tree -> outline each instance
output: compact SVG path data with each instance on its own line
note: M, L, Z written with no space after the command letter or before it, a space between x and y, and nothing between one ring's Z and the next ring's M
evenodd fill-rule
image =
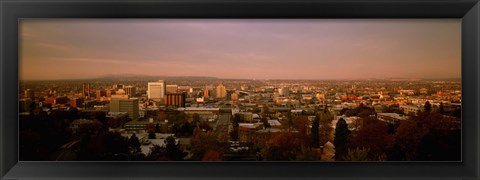
M186 153L185 153L179 149L179 148L174 137L172 136L170 136L165 139L166 149L167 154L169 159L175 161L179 161L183 160L186 155Z
M165 161L170 159L168 158L166 148L158 146L159 145L154 145L154 146L150 148L150 152L149 153L146 157L147 160L156 161Z
M235 115L232 119L232 131L229 132L230 138L230 140L234 141L238 141L239 137L238 134L238 130L240 118L240 116L236 114Z
M92 119L95 119L99 121L100 122L101 122L103 130L109 131L108 130L109 125L108 123L108 119L106 117L106 113L104 112L97 112L94 114L94 118Z
M239 125L240 120L240 116L237 114L236 113L233 119L232 117L232 126L233 128L237 128Z
M394 135L395 138L392 147L393 147L388 154L388 160L417 160L422 161L429 160L427 161L436 160L460 160L461 154L461 137L459 119L442 116L440 113L426 112L419 112L417 116L413 116L410 120L405 121L401 121Z
M371 160L368 157L369 153L369 149L367 148L360 148L358 147L354 149L348 149L348 151L346 155L344 155L343 160L348 161L367 161Z
M425 105L424 106L424 111L428 113L430 113L432 111L432 107L429 101L426 101Z
M203 158L202 157L202 161L221 161L222 159L220 153L216 151L212 150L208 150L205 154Z
M414 160L423 161L436 161L440 160L449 161L457 161L461 160L461 133L460 129L456 130L451 130L439 128L434 128L429 131L429 133L424 136L417 147Z
M193 116L193 121L191 121L195 124L199 122L200 122L200 115L198 113L194 113L192 116Z
M269 123L268 124L268 120L264 117L262 117L261 120L265 128L267 128L271 127Z
M140 147L141 145L138 138L135 133L133 133L130 138L128 142L130 151L132 154L136 154L141 152L141 148Z
M217 138L217 134L213 132L209 131L203 131L199 129L195 129L193 136L191 140L191 152L193 153L192 160L200 160L204 157L206 152L210 150L221 152L221 147L220 143Z
M297 137L291 132L283 132L275 134L266 142L266 147L261 151L262 155L266 160L275 161L279 161L296 160L297 155L299 154L301 150L300 148L302 147L301 142L304 140L297 136Z
M201 123L200 121L199 128L203 130L210 131L214 129L207 123L208 122L203 121Z
M160 126L158 122L155 126L155 131L156 133L160 133Z
M384 160L383 153L387 151L387 147L390 145L393 140L393 135L389 133L389 126L385 123L381 121L374 119L366 118L368 119L362 119L364 122L360 129L357 131L352 132L350 139L349 149L364 148L369 149L368 154L368 159L373 160Z
M311 143L309 141L309 139L307 133L308 124L308 120L306 116L297 116L299 117L295 117L294 122L293 121L294 128L298 130L298 134L300 137L300 138L304 140L302 143L303 145Z
M71 120L71 121L79 118L79 112L77 108L71 108L68 113L68 119ZM35 105L33 100L32 104ZM30 110L33 110L34 107L30 107L33 108Z
M296 160L299 161L317 161L321 159L320 153L319 151L321 150L318 150L318 153L316 150L304 147L305 146L301 146L299 154L296 156Z
M334 141L335 151L335 160L343 160L343 156L347 153L347 150L349 138L350 133L351 133L346 122L343 118L340 118L337 123L336 125Z
M148 135L148 139L156 139L156 135L155 132L151 131L150 131Z
M408 121L404 121L400 122L399 126L396 131L394 135L394 142L393 146L398 146L398 149L390 149L397 152L390 154L396 156L395 158L389 157L387 159L398 159L413 160L418 145L423 137L427 134L428 128L424 124L424 118L419 118L424 116L425 113L421 112L417 118Z
M312 124L311 131L311 147L315 148L319 148L320 146L319 128L320 124L320 119L317 114Z
M128 160L129 148L128 139L122 136L121 135L120 133L116 132L107 132L106 134L103 142L104 150L106 154L114 155L115 157L115 154L125 154L126 158L125 156L124 159Z
M406 160L405 153L397 142L394 142L394 143L389 149L386 153L387 157L387 161L404 161Z
M319 129L320 145L323 145L329 141L333 141L332 133L333 129L331 125L331 121L332 121L334 117L333 116L328 109L324 109L324 111L319 113L320 120Z
M237 141L239 140L238 129L239 128L233 128L235 129L231 129L233 130L229 132L231 142L232 141Z
M442 101L440 104L439 111L440 114L445 115L446 114L444 109L444 105Z
M184 122L184 123L180 125L178 124L174 124L174 126L172 128L172 132L176 134L178 136L190 136L192 135L194 130L196 127L195 125L188 122Z

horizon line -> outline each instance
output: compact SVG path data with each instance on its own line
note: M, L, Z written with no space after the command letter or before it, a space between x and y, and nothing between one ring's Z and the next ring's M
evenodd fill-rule
M157 78L155 77L164 78L209 78L221 80L279 80L393 80L397 79L412 80L429 80L452 79L462 79L462 77L440 77L436 78L416 77L383 77L377 78L373 77L369 78L242 78L238 77L230 78L224 78L212 76L201 76L203 75L196 76L192 75L180 76L153 75L126 75L120 74L122 75L105 75L97 77L85 78L76 78L54 79L19 79L19 81L51 81L74 80L89 80L108 79L131 78L139 78L143 76L147 76L149 78ZM119 77L108 77L110 76L121 76Z

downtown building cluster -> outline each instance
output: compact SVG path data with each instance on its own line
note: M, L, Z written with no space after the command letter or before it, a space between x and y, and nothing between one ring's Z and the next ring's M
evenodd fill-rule
M390 124L406 121L423 111L426 103L430 103L434 112L441 112L443 116L454 119L453 124L460 124L461 106L461 85L459 81L390 80L335 81L291 80L225 80L213 79L209 80L136 81L119 83L112 80L101 84L94 82L53 82L38 84L25 82L20 94L19 108L21 117L41 114L41 112L70 111L75 109L84 114L102 112L107 120L108 131L117 132L127 138L135 134L140 140L142 153L148 154L153 146L165 146L165 138L169 136L174 137L178 146L187 153L186 160L195 158L192 142L195 137L193 129L214 134L217 141L224 144L220 159L225 160L255 160L264 159L261 154L261 149L267 147L277 133L311 134L312 123L321 111L330 117L327 123L319 126L329 126L334 130L339 119L344 119L348 125L349 130L355 131L363 127L357 123L361 118L352 111L359 107L368 107L374 111L368 115L377 120ZM333 131L330 131L321 143L317 153L324 159L332 158L328 151L332 151ZM69 121L68 126L74 133L81 125L95 123L93 116L84 115L80 118ZM299 118L306 118L305 130L295 124ZM148 138L152 132L156 134L156 138Z

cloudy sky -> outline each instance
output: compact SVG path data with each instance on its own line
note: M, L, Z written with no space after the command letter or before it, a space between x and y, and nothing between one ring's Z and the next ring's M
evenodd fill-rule
M106 75L125 74L174 76L210 76L222 78L273 79L345 79L401 77L406 78L455 78L461 76L461 19L412 20L348 20L344 19L328 20L324 19L312 20L271 20L195 19L116 20L88 19L78 20L27 19L20 21L20 79L25 80L69 79L92 78Z

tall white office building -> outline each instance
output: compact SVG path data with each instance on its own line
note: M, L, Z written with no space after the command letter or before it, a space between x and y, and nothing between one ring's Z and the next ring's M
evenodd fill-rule
M225 98L227 94L226 89L226 88L223 84L219 84L216 89L216 97L219 98Z
M164 97L166 92L166 86L164 81L162 80L160 80L156 82L148 82L148 86L147 93L148 99L152 99L163 100Z

